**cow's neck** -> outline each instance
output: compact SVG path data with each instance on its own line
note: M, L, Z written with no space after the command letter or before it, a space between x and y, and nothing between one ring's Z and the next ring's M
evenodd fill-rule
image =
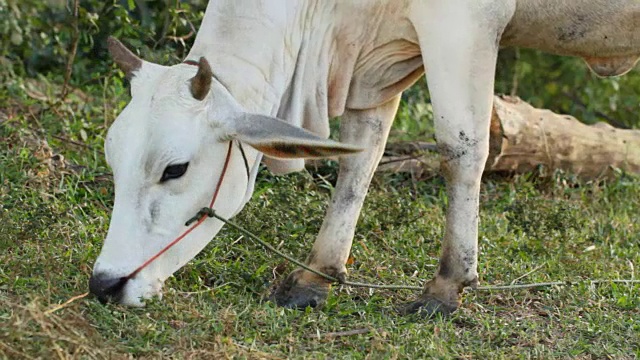
M239 1L235 0L213 0L208 5L203 22L188 58L194 60L205 55L212 65L215 76L227 86L234 97L246 110L280 117L294 125L302 127L324 137L329 135L328 118L342 115L345 108L362 109L375 107L389 100L409 86L422 74L422 59L415 32L406 14L410 0L331 1L303 0L296 1L250 0Z
M210 1L200 29L187 59L197 60L201 56L205 56L211 64L216 78L226 85L231 93L242 106L248 111L276 116L282 99L293 73L300 41L291 37L300 32L290 31L295 24L296 13L300 11L299 6L293 2L285 1L276 2L256 0L250 6L246 0L241 5L235 0Z

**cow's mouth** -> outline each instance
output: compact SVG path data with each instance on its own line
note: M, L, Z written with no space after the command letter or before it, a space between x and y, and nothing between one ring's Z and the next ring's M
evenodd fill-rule
M89 284L90 293L94 294L102 303L115 302L120 302L124 295L124 288L129 279L128 277L117 277L113 278L109 277L103 273L99 273L91 276Z
M161 298L163 282L159 279L151 280L138 277L133 278L125 277L109 277L102 273L98 273L91 276L89 283L90 293L96 296L102 304L113 303L136 307L140 307L145 305L145 300L156 296Z

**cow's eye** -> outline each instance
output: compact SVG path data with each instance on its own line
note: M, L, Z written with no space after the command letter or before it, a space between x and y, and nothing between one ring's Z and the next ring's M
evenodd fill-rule
M160 182L164 182L172 179L176 179L182 177L186 172L189 164L188 162L186 163L171 165L167 166L164 171L160 180Z

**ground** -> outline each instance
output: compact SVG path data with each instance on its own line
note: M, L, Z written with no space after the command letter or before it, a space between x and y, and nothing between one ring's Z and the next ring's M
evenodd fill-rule
M596 181L579 180L568 174L485 177L482 186L479 271L482 285L578 280L578 284L525 290L478 291L465 294L462 307L449 318L426 319L398 315L397 307L415 298L416 292L337 288L321 309L302 311L279 308L264 299L273 284L281 280L293 267L230 229L225 230L197 257L166 283L164 298L141 310L101 304L93 297L81 298L54 312L46 311L87 290L89 276L107 230L113 198L112 181L101 150L106 129L127 100L127 90L117 78L110 76L92 81L60 101L60 79L10 80L0 94L0 358L240 358L512 358L631 359L640 357L640 284L589 284L593 279L632 279L640 265L640 177L621 173ZM420 285L435 272L443 230L446 201L443 179L434 173L420 181L401 174L376 175L362 214L348 267L352 281ZM262 170L253 199L236 221L279 248L303 260L319 229L335 180L335 163L319 171L276 177ZM423 137L428 128L414 125L430 109L414 99L401 110L392 139Z

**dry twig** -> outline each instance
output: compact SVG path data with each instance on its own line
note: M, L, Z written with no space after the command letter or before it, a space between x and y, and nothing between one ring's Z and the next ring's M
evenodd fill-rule
M65 302L54 307L44 312L45 315L48 315L54 312L66 307L73 302L77 300L85 297L89 295L89 294L90 293L86 292L85 293L78 295L75 296L69 299Z
M73 31L72 46L67 60L65 76L61 94L61 100L64 100L68 94L69 90L69 83L72 72L73 64L75 60L76 55L79 41L79 0L74 0L73 9L73 13L74 17L73 22Z
M546 263L544 263L542 264L530 271L524 274L513 280L510 284L513 285L518 281L528 276L537 271L546 265Z

